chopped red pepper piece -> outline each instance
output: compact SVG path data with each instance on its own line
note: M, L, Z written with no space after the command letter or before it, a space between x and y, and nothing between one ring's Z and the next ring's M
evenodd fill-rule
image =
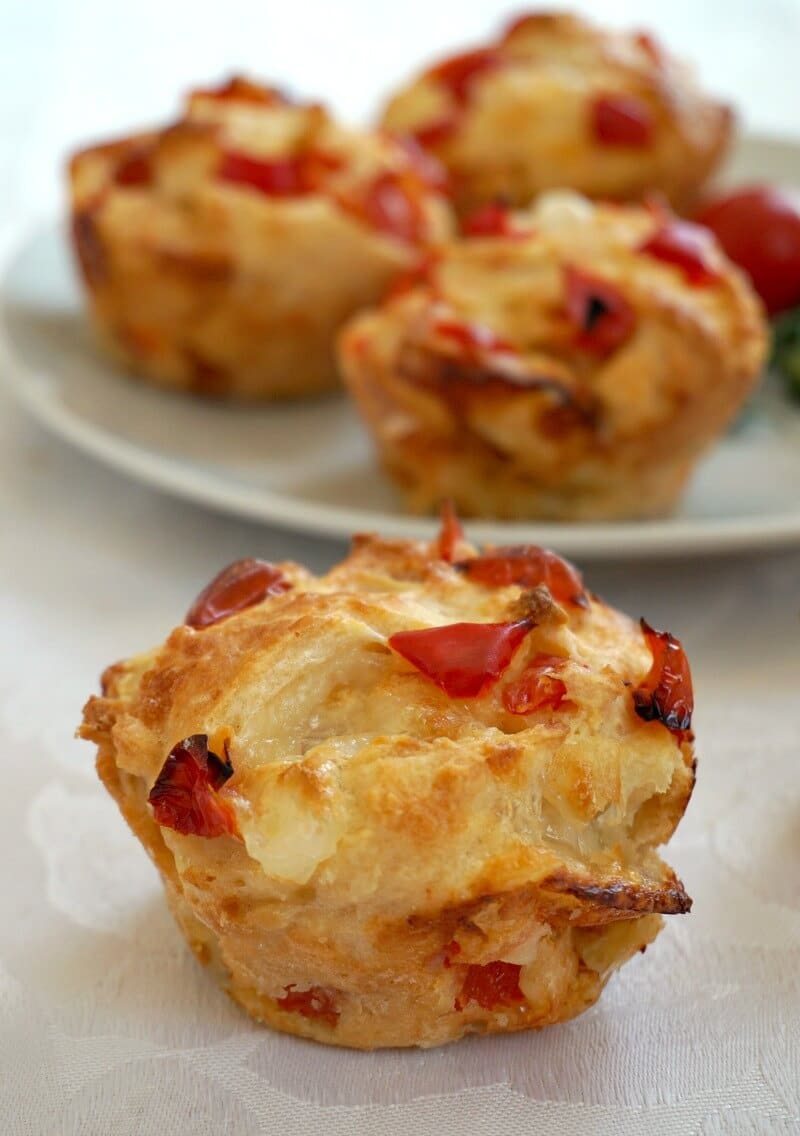
M482 555L457 563L456 567L465 573L469 579L487 586L502 587L513 585L529 588L542 584L546 585L554 599L560 603L568 603L588 608L588 600L584 591L582 578L574 566L549 550L530 545L499 547Z
M628 339L635 329L637 320L635 309L616 285L568 265L565 270L567 315L577 330L576 344L579 349L601 356L608 355Z
M497 335L485 325L475 322L464 322L456 319L440 318L434 322L433 329L436 334L445 338L454 340L468 355L477 356L487 353L517 353L511 343Z
M419 145L426 148L435 146L448 140L456 131L461 120L461 114L452 113L438 118L413 130L413 137Z
M441 506L441 529L436 545L437 554L439 558L448 562L453 562L458 545L464 538L463 530L456 513L454 505L451 499L446 499Z
M375 229L408 243L417 243L425 236L426 224L421 195L421 184L415 176L409 177L386 170L377 176L366 189L364 196L353 211L357 213Z
M484 965L473 964L469 965L460 994L455 1001L454 1008L461 1012L470 1002L474 1002L483 1008L489 1010L525 1004L526 998L519 985L521 965L497 960Z
M336 992L320 986L313 986L305 990L297 991L294 984L290 984L284 988L286 992L285 996L276 1000L278 1005L284 1010L297 1013L309 1019L316 1019L324 1021L329 1027L333 1028L337 1025L340 1013L337 1007Z
M513 228L513 214L509 207L500 202L487 203L463 220L462 231L466 236L495 236L504 237L527 236L529 233L520 233Z
M503 692L503 705L508 712L518 715L526 715L542 709L558 710L565 701L567 688L563 680L557 677L552 672L562 667L566 660L561 657L542 653L536 655L517 681L508 685Z
M219 796L218 791L233 773L232 766L208 749L208 736L196 733L173 746L149 794L148 800L157 823L183 834L212 838L227 835L239 835L235 814L230 803Z
M635 96L623 94L605 94L596 97L591 106L591 127L595 139L602 144L632 148L645 148L651 143L654 131L653 115L648 104Z
M146 186L151 184L153 179L153 172L148 149L142 148L136 148L123 158L117 166L114 172L114 180L115 184L126 187Z
M389 646L443 690L450 698L471 698L480 696L504 673L532 625L528 619L512 622L488 623L461 623L396 633L388 639Z
M270 596L279 594L291 588L292 584L275 565L263 560L245 559L233 563L221 571L198 596L190 607L184 621L187 625L197 629L204 628L258 603Z
M679 640L668 633L656 631L642 618L641 627L653 657L651 669L633 693L634 708L638 716L646 721L660 721L675 734L690 729L694 704L692 679L688 661Z
M298 158L286 158L267 160L259 159L237 152L228 152L223 155L218 171L219 178L224 181L248 186L268 196L294 196L309 192L302 176L302 164Z
M310 151L290 157L271 159L258 158L236 151L228 151L223 154L217 173L221 180L235 184L245 185L269 196L285 197L298 196L319 191L328 175L341 167L341 158L318 151Z
M709 285L720 279L720 274L709 262L708 254L711 238L707 230L690 222L675 220L662 225L651 237L640 246L639 251L681 269L689 283L698 286Z
M428 76L447 88L456 102L463 105L469 98L471 87L476 78L501 65L502 59L499 53L492 49L476 49L448 58L429 70Z

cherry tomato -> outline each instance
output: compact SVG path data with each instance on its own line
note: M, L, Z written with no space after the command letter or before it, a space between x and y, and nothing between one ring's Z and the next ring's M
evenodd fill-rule
M753 186L724 196L708 203L697 218L698 222L712 230L728 256L747 272L770 315L800 304L800 205L787 193L770 186Z

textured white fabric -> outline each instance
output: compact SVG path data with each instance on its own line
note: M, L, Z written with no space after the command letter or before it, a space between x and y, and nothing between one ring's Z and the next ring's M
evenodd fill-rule
M154 871L94 778L91 747L71 739L81 706L105 664L159 640L219 565L242 555L291 556L323 569L343 548L221 518L141 489L72 452L26 421L0 388L0 895L0 1130L13 1136L174 1134L178 1136L413 1133L417 1136L601 1133L714 1136L800 1133L800 552L690 562L588 568L589 583L611 601L683 636L695 670L700 768L695 796L668 854L696 901L692 916L672 919L658 942L613 980L599 1005L575 1022L537 1034L471 1041L432 1052L361 1054L332 1051L257 1028L218 992L194 962L167 914ZM277 65L265 5L228 4L222 55L214 53L219 16L188 38L179 34L190 7L141 4L118 28L116 7L93 3L12 5L4 39L10 73L0 108L0 251L13 240L27 204L47 204L56 194L50 173L63 143L157 104L152 83L137 91L131 55L111 57L96 47L96 37L153 37L150 71L160 100L187 76L231 65L236 43L253 69L260 51L249 23L260 13L266 70ZM731 1L703 5L703 25L714 28L716 78L757 107L769 126L790 119L800 6L792 0L754 5ZM392 8L354 3L311 6L322 21L363 22L365 43L379 46L402 74L413 37L397 12L423 22L422 1ZM697 4L611 4L615 18L655 19L685 47ZM457 11L467 36L486 26L493 4L441 5L431 17L438 44L458 36ZM356 103L377 65L370 61L341 78L340 101ZM336 89L328 47L313 46L316 90ZM280 5L282 43L297 43L307 13ZM289 76L302 65L291 60L280 68Z

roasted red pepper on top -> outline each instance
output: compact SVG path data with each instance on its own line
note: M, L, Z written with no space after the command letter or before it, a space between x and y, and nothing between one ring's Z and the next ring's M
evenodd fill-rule
M549 550L530 545L499 547L474 558L457 562L456 567L470 579L487 586L500 587L515 585L527 588L532 588L541 584L547 586L554 599L560 603L567 603L586 608L588 603L581 576L573 565Z
M514 228L514 218L512 210L501 202L493 202L480 207L464 219L461 226L463 234L467 236L490 237L523 238L529 236L532 230L518 230Z
M127 187L138 187L150 185L153 179L150 150L146 147L138 147L125 155L114 170L114 181L116 185Z
M341 167L341 159L335 155L310 150L293 156L270 159L257 158L239 151L230 150L223 153L217 172L218 178L223 181L247 186L267 196L282 197L301 196L319 191L330 174Z
M191 606L183 622L189 626L198 629L207 627L260 602L270 596L279 594L293 587L291 583L276 566L267 561L256 559L244 559L231 564L221 571L197 597Z
M433 147L446 141L456 132L461 118L461 113L452 113L440 117L414 129L412 136L421 147Z
M709 285L720 279L720 273L711 265L708 255L711 239L707 230L701 226L686 221L670 220L663 225L639 247L639 251L676 267L682 271L690 284L697 286Z
M446 499L441 505L441 528L436 544L436 550L439 558L448 562L453 563L458 545L464 538L463 530L456 513L455 508L451 499Z
M566 308L568 317L576 329L576 345L579 349L601 356L608 355L627 340L636 328L637 318L635 309L618 287L610 282L568 265L565 270L566 294Z
M525 996L519 986L520 965L497 960L484 965L472 964L468 966L461 991L455 1001L454 1008L461 1012L469 1003L474 1002L483 1008L491 1011L499 1008L525 1005Z
M477 49L453 56L443 61L429 70L427 74L441 85L446 87L456 102L460 104L466 103L469 97L471 87L476 78L500 66L503 60L498 52L492 49Z
M456 106L453 110L415 128L412 136L421 147L434 147L446 141L456 132L461 121L469 98L473 82L480 76L502 65L502 58L497 51L490 49L478 49L454 56L441 62L427 72L428 77L447 89Z
M652 113L647 103L635 96L620 93L597 95L591 106L591 128L595 139L603 145L633 148L645 148L652 142L654 126Z
M512 622L490 623L461 623L396 633L388 639L389 646L452 698L474 698L485 692L506 670L513 656L532 626L528 619Z
M694 704L692 679L689 664L680 642L669 633L655 630L642 618L641 626L653 660L650 670L638 687L633 690L634 707L638 716L646 721L659 721L672 731L679 734L690 729Z
M238 829L233 808L218 792L233 773L232 764L209 750L207 734L190 735L173 746L149 794L148 799L157 823L183 834L211 838L228 835L238 836Z

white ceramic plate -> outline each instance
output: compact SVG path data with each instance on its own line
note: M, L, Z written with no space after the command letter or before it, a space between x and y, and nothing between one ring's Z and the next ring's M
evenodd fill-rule
M0 307L1 366L18 398L44 426L109 465L165 491L226 511L316 534L348 536L354 531L375 530L388 535L427 536L435 531L435 522L404 515L393 489L376 466L370 442L344 396L333 396L309 404L252 409L200 402L135 383L113 369L96 351L83 315L81 295L62 232L54 224L40 226L26 239L6 272ZM585 524L470 522L470 534L480 542L534 542L554 546L567 555L610 558L745 549L800 542L800 408L786 400L778 383L769 382L744 422L699 467L680 511L671 518L652 522ZM800 186L800 144L753 138L741 144L726 180L764 179Z

